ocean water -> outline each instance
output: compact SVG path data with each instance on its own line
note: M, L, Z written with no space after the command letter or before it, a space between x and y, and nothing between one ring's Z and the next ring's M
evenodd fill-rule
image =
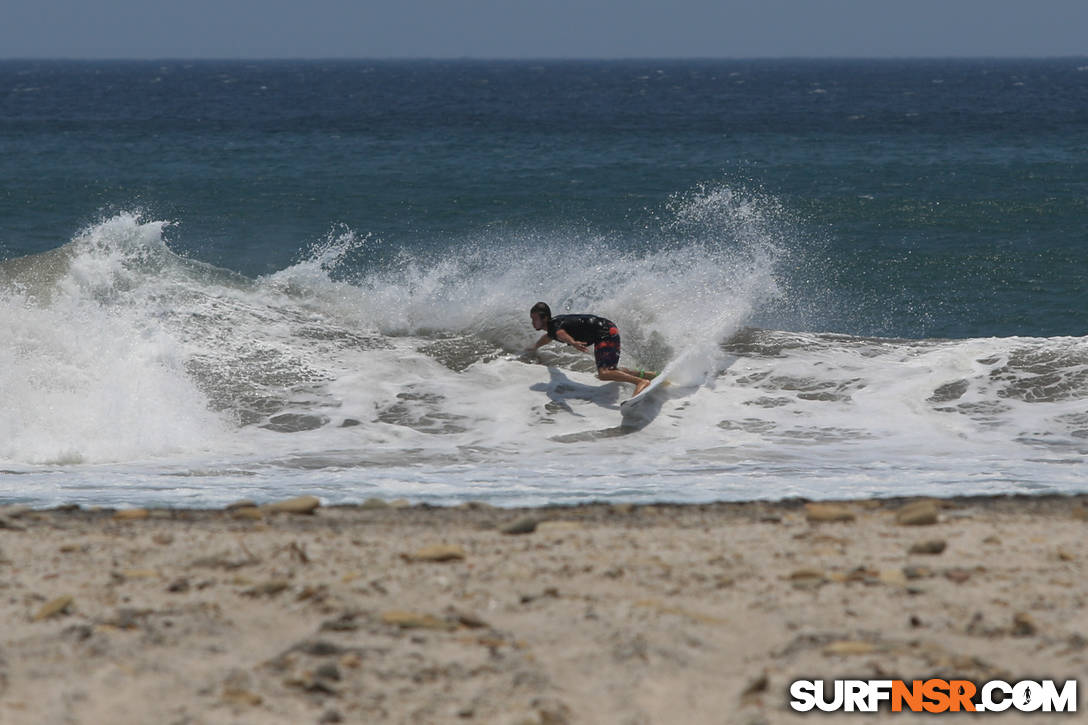
M1088 58L1046 60L481 62L0 62L0 503L210 507L308 493L336 504L383 496L444 505L474 500L513 505L613 500L641 502L1088 491ZM668 370L671 383L643 426L622 427L619 406L632 388L596 381L591 357L557 345L524 354L536 337L527 310L540 299L559 312L598 312L621 327L624 365Z

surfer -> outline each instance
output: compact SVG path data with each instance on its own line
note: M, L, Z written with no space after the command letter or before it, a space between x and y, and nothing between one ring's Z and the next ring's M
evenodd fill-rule
M597 377L601 380L629 383L635 386L634 396L643 391L657 374L649 371L636 371L618 366L621 347L618 327L609 320L592 314L568 314L552 316L550 308L545 302L538 302L529 310L534 330L544 330L545 334L529 349L533 351L555 339L586 353L592 344L597 368Z

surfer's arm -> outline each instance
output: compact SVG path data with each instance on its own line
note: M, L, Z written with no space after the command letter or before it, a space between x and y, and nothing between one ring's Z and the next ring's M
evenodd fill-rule
M528 349L531 351L536 350L551 341L552 338L547 334L545 334L532 346Z
M556 335L556 339L561 342L568 344L583 352L588 352L588 344L575 340L566 330L558 329Z

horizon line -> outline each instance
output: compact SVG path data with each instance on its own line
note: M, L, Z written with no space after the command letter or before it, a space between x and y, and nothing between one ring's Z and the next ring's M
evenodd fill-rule
M0 62L440 62L461 61L484 62L703 62L732 61L886 61L931 60L954 61L1020 61L1088 59L1088 53L1082 54L1039 55L888 55L875 56L857 55L780 55L736 56L543 56L522 57L502 56L331 56L152 56L20 56L0 57Z

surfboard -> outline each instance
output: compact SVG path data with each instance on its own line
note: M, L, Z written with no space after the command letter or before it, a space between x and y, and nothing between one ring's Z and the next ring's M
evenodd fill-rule
M663 373L655 377L643 391L620 404L620 411L625 423L640 421L652 416L660 409L661 393L668 384L668 380Z

